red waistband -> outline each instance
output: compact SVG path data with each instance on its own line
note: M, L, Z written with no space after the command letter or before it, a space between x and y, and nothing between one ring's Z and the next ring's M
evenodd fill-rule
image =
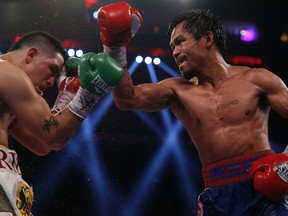
M250 153L226 159L210 164L204 166L202 172L205 184L205 188L215 187L231 183L238 182L243 180L250 179L249 170L251 163L256 160L266 155L275 154L275 152L271 150L265 150L263 151Z

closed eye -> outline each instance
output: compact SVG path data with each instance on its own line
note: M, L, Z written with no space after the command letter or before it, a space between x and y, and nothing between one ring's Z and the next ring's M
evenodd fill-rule
M50 67L50 71L52 76L59 77L61 71L59 66L55 64L56 65L51 65Z

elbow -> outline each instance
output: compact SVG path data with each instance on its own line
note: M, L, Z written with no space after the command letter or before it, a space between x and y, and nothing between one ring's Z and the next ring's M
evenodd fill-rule
M58 139L60 140L55 140L55 138L54 138L50 140L46 140L46 148L47 154L51 151L58 151L62 150L67 142L67 140L64 140L60 139L62 140Z
M43 146L43 144L41 147L30 149L35 155L40 156L44 156L48 155L51 151L52 149L47 146Z
M115 103L116 107L120 110L125 111L123 110L127 110L126 106L120 103Z
M50 147L51 151L56 151L54 152L62 151L60 150L64 149L66 142L64 143L65 142L61 143L63 142L59 143L60 142L56 143L50 144Z
M34 154L36 154L38 156L44 156L48 155L51 151L51 149L47 149L49 148L45 149L46 150L43 149L35 151L34 150Z

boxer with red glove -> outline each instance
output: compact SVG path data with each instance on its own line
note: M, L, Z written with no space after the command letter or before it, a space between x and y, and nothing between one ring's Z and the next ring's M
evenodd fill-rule
M252 163L250 169L250 173L253 180L253 185L254 189L264 196L272 201L278 201L284 198L288 195L288 155L284 153L278 153L280 154L269 155L259 159Z
M101 7L98 11L98 16L97 20L101 38L102 44L103 42L104 52L109 54L123 66L127 66L126 46L130 41L140 29L142 25L142 19L141 15L137 9L133 8L126 2L119 2L111 4Z
M68 103L73 99L80 85L79 83L79 79L77 73L79 61L79 58L73 57L68 59L65 63L65 65L62 70L59 77L57 79L57 84L59 92L54 105L51 111L56 114L63 110L63 109L67 107Z

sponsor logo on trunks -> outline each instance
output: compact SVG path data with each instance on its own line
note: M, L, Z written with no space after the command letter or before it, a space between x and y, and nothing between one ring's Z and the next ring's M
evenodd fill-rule
M249 159L251 160L246 160L240 163L234 163L227 165L210 169L209 172L210 181L212 181L230 178L240 176L238 175L248 174L250 165L251 165L252 161L256 160L254 159Z
M7 169L17 173L17 174L22 175L21 171L19 166L18 159L16 152L12 151L6 151L2 149L0 149L0 169Z
M32 214L30 214L32 206L34 196L33 192L32 187L29 186L22 182L19 182L18 185L18 189L16 197L16 203L21 215L22 216L29 216Z
M288 183L288 164L286 163L282 163L284 164L278 164L276 170L277 173L280 178L287 183Z

